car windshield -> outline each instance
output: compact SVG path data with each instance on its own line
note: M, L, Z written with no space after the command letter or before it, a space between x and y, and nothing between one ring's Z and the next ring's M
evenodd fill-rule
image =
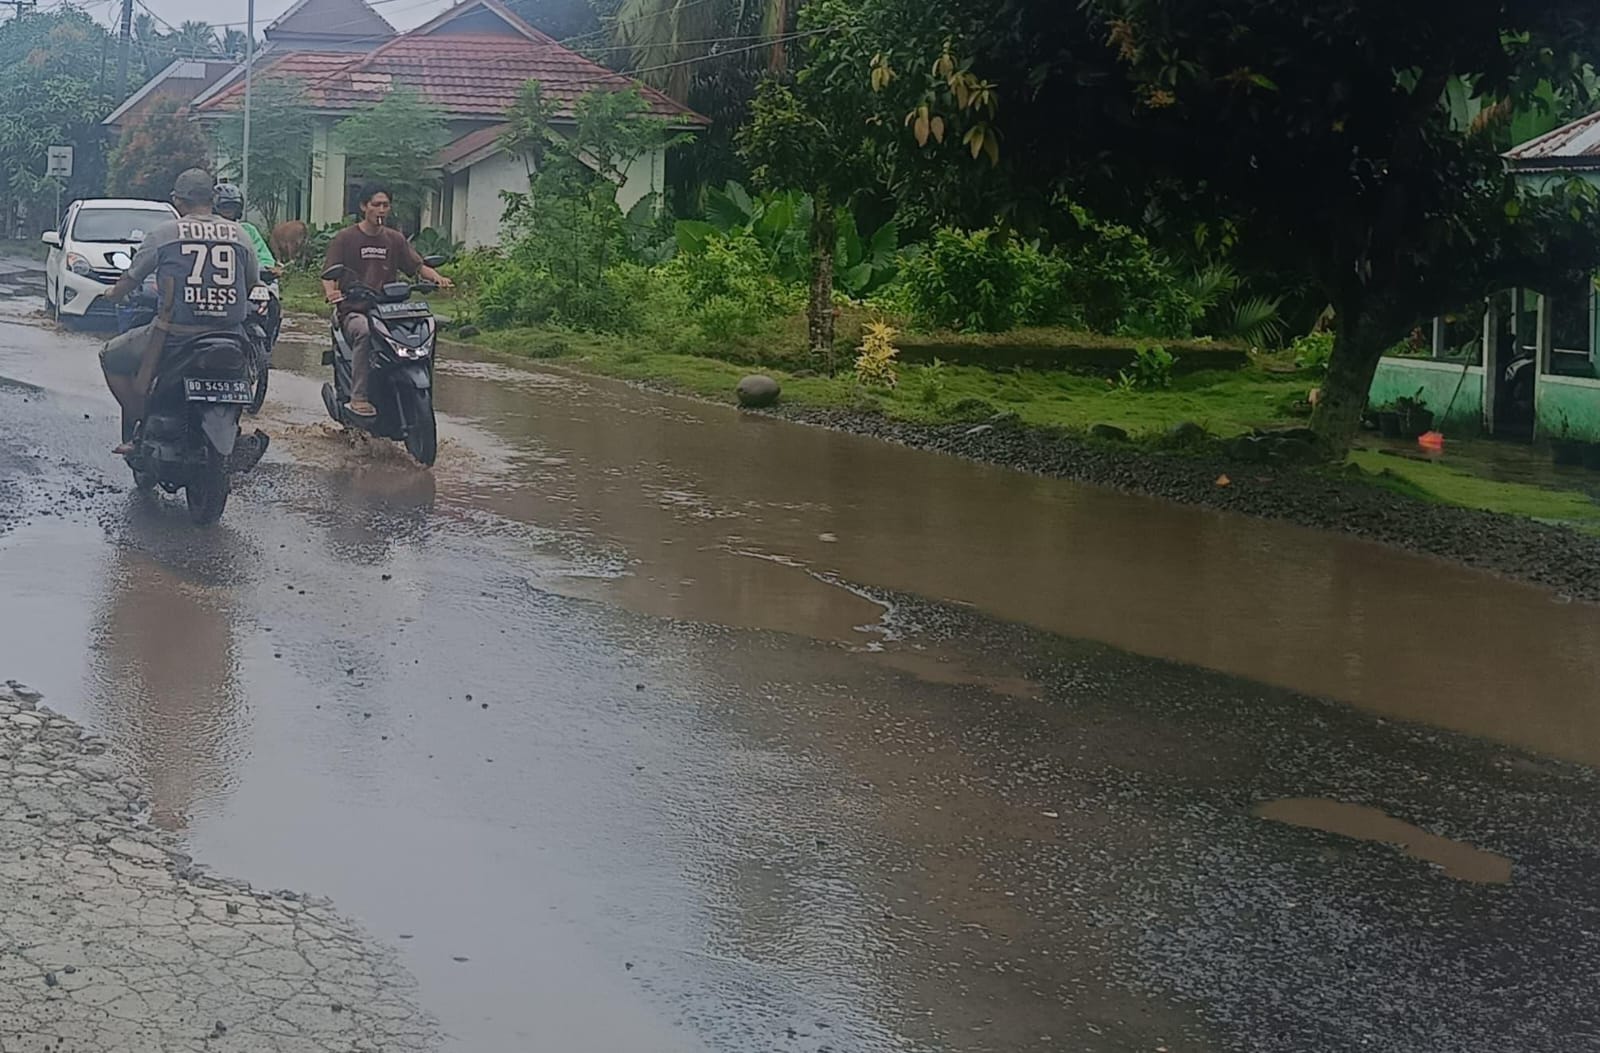
M159 209L110 208L106 209L82 209L73 223L71 238L76 241L110 243L137 243L150 230L160 223L173 217L173 213Z

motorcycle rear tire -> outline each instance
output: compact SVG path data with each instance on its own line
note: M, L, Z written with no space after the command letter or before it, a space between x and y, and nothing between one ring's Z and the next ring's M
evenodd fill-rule
M137 490L146 491L154 490L159 482L158 478L154 473L133 468L133 475L134 485Z
M191 520L196 526L208 526L218 521L224 512L230 492L231 484L227 458L208 445L204 467L198 469L185 488L185 496Z
M402 396L407 399L406 416L409 426L404 440L407 450L419 464L429 468L435 463L437 452L436 422L430 390L414 390Z
M257 352L258 356L253 368L253 388L251 401L245 411L252 416L258 415L263 406L267 394L269 369L264 354Z

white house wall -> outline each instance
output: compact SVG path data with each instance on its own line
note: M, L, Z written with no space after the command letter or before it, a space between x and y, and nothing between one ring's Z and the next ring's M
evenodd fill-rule
M501 220L504 210L502 191L525 193L530 189L526 168L522 161L504 152L499 152L474 165L467 171L466 194L456 194L456 214L461 220L461 225L453 230L453 238L465 242L469 248L499 245Z
M455 176L457 184L451 204L451 236L473 248L499 245L504 191L526 193L529 185L525 162L505 152L497 152ZM331 120L319 119L313 133L313 172L309 198L310 222L318 225L348 221L343 211L347 167L345 154L334 133ZM665 151L657 150L638 158L630 166L618 191L618 204L625 213L647 195L664 191ZM429 216L435 226L443 216Z
M345 150L332 133L332 122L320 118L313 129L313 184L310 196L310 222L319 225L344 222L347 218L344 214L344 188L346 184Z
M468 170L451 176L452 188L449 197L450 210L449 225L452 240L467 241L465 234L468 228L468 206L469 192L473 174Z
M662 194L664 186L665 150L656 150L639 157L628 167L623 184L619 188L617 200L620 207L625 214L646 195L653 193Z

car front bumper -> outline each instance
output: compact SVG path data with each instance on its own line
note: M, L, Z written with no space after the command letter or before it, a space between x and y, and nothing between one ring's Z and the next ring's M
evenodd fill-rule
M103 298L112 286L92 278L79 275L63 268L59 273L58 297L57 302L62 315L77 317L93 316L98 317L114 317L114 305Z

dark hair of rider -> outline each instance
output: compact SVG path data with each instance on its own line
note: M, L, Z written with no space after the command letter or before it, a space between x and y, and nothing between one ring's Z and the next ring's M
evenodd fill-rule
M363 207L367 205L375 195L382 194L393 200L393 192L387 184L379 181L372 181L365 184L361 187L358 202Z

